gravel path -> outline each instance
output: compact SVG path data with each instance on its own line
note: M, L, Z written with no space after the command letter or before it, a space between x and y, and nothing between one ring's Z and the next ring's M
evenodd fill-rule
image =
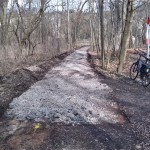
M100 82L100 80L94 73L92 69L87 61L87 47L76 51L66 58L62 63L55 67L47 73L44 79L34 84L29 90L24 93L19 97L14 99L10 105L9 108L5 114L6 117L21 120L28 120L33 119L31 120L39 121L46 120L50 122L56 122L73 123L77 124L82 123L90 123L95 124L100 123L103 121L107 122L114 123L118 122L118 115L113 112L110 108L110 103L107 99L107 95L113 90L105 84Z
M49 71L42 80L37 82L27 91L19 97L14 99L5 113L4 118L5 121L0 122L0 139L5 139L0 141L0 149L5 150L5 149L18 150L23 149L52 150L129 150L149 150L150 146L149 142L150 136L149 105L150 107L149 98L150 95L149 90L135 84L131 83L127 80L117 80L110 78L106 78L101 75L95 74L89 63L87 61L87 53L88 47L84 48L81 48L70 55L61 63ZM43 125L37 132L34 132L34 126L38 121ZM119 110L121 105L123 110Z

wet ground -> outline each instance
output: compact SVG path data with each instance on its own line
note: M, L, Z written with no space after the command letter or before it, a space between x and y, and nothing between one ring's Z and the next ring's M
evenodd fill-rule
M142 149L147 150L150 148L149 141L150 132L149 125L150 121L149 114L149 109L150 105L149 100L150 93L148 87L146 90L138 84L129 80L119 79L114 79L102 76L101 74L94 73L94 69L90 65L87 60L87 48L83 48L76 51L69 56L60 64L48 72L42 80L37 82L33 85L28 90L18 97L14 99L5 113L3 119L0 123L0 149L12 149L17 150L26 149L56 150L106 150L131 150Z

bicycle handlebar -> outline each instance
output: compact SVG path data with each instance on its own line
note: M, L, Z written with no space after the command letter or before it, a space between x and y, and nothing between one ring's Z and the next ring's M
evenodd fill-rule
M147 53L140 50L135 50L138 54L146 59L146 60L150 61L150 58L147 58L146 54Z

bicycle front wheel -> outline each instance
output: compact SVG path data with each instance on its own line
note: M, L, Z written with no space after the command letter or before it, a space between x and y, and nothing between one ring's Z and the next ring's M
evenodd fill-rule
M130 68L130 79L135 80L137 77L139 72L138 69L138 63L136 62L132 64Z

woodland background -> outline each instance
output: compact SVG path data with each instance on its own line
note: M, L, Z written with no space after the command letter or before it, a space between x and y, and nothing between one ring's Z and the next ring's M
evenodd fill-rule
M25 65L34 64L37 62L57 56L65 51L69 51L83 45L87 45L91 46L91 50L97 52L103 68L106 70L115 58L118 62L118 73L122 72L124 63L126 59L126 52L128 48L145 47L146 18L149 16L149 1L141 0L56 0L58 1L50 0L0 0L0 74L4 75L16 68Z

